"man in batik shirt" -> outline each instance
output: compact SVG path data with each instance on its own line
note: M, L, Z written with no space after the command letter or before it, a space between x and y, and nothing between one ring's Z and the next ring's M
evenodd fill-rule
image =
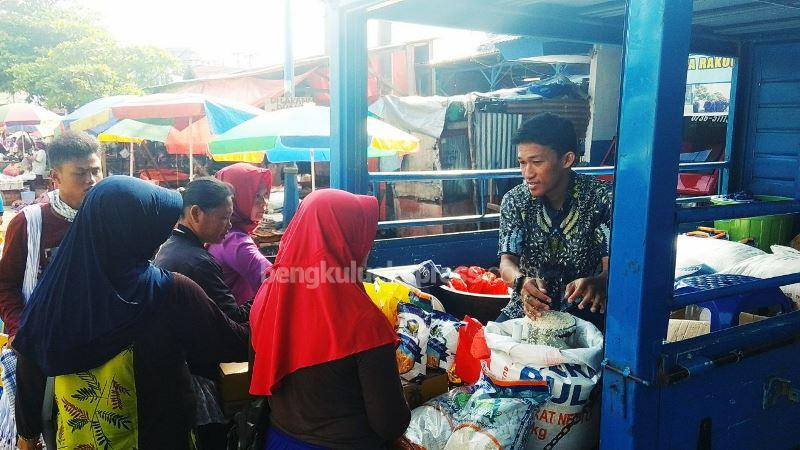
M572 168L576 161L576 133L570 121L552 114L541 114L523 123L514 139L524 182L510 190L503 198L501 208L499 251L502 277L514 292L498 321L525 316L536 317L546 310L565 310L602 326L607 296L608 254L612 206L612 186L593 177L575 173Z

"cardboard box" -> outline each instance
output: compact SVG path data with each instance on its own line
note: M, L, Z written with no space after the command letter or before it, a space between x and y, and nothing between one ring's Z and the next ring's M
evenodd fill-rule
M671 318L669 322L667 334L667 342L675 342L710 333L710 322L706 321L696 320L677 319ZM769 317L742 312L739 317L739 325L744 325L757 322L768 318Z
M764 316L747 313L740 313L739 320L739 324L742 325L753 323L763 320L767 319L769 317Z
M224 403L230 403L246 401L249 395L248 362L241 362L239 363L220 363L219 385L221 397Z
M449 387L449 379L446 372L438 370L428 369L428 373L422 382L418 383L403 381L403 389L405 398L410 408L413 409L433 398L447 392Z
M706 334L710 333L710 322L702 321L679 319L670 319L666 338L667 342L675 342Z

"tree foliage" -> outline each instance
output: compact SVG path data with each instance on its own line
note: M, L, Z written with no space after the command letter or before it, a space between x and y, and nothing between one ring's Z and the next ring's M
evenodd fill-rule
M48 0L0 0L0 61L5 62L0 68L0 92L26 92L29 96L51 108L73 109L91 100L108 95L141 93L144 88L169 82L181 72L180 61L164 49L148 46L120 46L106 29L94 20L95 14L70 1Z

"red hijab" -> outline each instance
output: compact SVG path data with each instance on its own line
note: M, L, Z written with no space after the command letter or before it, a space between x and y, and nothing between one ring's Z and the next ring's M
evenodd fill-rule
M231 218L231 226L249 234L258 227L260 221L253 221L250 216L255 202L255 196L261 186L266 185L266 195L268 199L272 183L272 176L269 169L257 167L247 163L237 163L222 169L215 174L216 178L231 185L234 190L234 211Z
M316 191L305 198L283 236L278 254L269 279L262 286L255 298L250 315L252 342L256 353L250 392L255 395L271 395L276 385L286 376L300 369L339 359L388 344L396 344L398 338L388 320L371 301L358 278L358 268L366 258L372 246L378 222L378 203L374 197L354 195L340 190L324 189ZM333 279L326 279L325 272L333 273Z

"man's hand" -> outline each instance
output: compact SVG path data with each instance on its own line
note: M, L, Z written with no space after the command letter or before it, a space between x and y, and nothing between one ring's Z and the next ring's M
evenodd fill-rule
M607 282L608 280L606 276L590 277L577 279L567 285L565 291L565 296L569 304L573 304L576 301L580 301L578 308L582 310L590 306L592 313L605 313L607 298Z
M540 317L544 311L549 310L552 300L547 294L546 284L543 279L533 278L527 278L524 283L520 294L522 299L523 309L526 315L530 318L535 320Z

